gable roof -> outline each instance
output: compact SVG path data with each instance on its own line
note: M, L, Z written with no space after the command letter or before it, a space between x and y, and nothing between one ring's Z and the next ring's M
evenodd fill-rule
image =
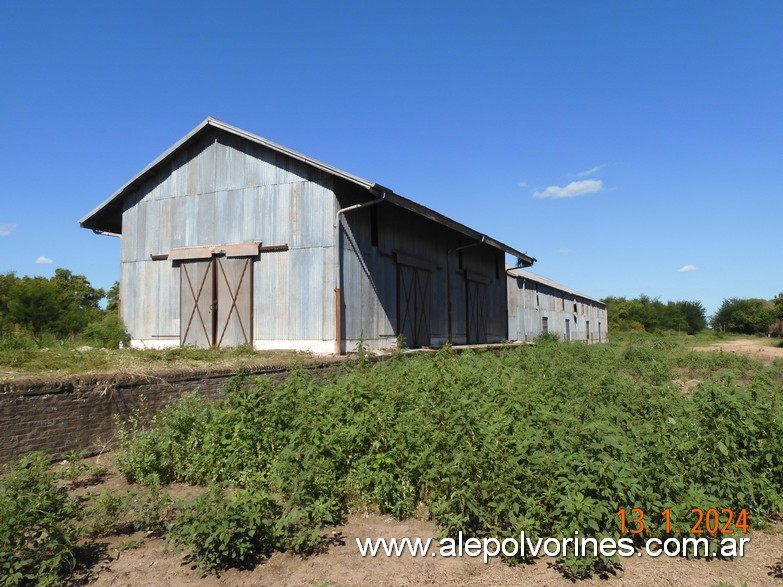
M522 265L529 266L535 263L536 259L509 246L394 192L390 189L346 172L327 164L211 117L207 118L148 165L129 181L98 206L79 220L80 226L95 231L121 233L122 200L144 181L157 173L160 167L182 149L189 142L210 128L216 128L304 163L367 190L369 196L377 199L383 197L390 203L410 211L516 257Z
M584 294L564 285L521 268L515 268L507 267L507 274L512 277L521 277L526 279L552 288L599 304L605 307L606 305L601 301Z

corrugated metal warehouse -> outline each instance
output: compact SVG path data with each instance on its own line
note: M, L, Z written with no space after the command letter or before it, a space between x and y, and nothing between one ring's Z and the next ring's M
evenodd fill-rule
M398 334L412 347L504 341L510 337L505 254L515 257L520 267L531 266L536 259L375 184L209 117L80 221L81 226L102 233L121 235L121 314L135 347L156 348L185 345L218 346L253 344L256 349L293 349L327 353L353 350L361 338L372 349L395 347Z
M605 304L558 283L525 270L517 268L508 268L508 327L510 340L533 341L542 333L553 333L565 341L579 341L588 343L607 342L607 308Z

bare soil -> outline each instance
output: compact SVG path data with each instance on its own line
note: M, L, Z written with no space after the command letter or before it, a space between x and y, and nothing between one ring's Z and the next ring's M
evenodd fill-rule
M531 564L512 566L496 559L485 565L479 558L412 557L408 552L399 558L382 556L362 558L355 539L400 538L436 538L439 530L432 522L418 519L399 521L387 516L356 512L349 515L345 524L325 531L328 545L324 553L305 558L285 553L275 553L251 570L230 570L218 576L204 575L189 563L185 554L168 551L162 538L146 536L143 532L95 539L96 561L81 578L89 585L102 586L152 587L162 585L212 587L232 586L337 587L363 585L394 586L497 586L536 585L551 587L567 587L575 585L554 567L554 559L543 556ZM764 531L752 531L744 556L729 560L634 556L621 559L622 567L613 574L575 582L579 586L627 587L632 586L650 587L682 585L713 587L722 582L739 586L745 581L751 586L783 586L783 524L777 524ZM83 497L86 493L119 492L132 489L117 472L109 458L105 456L84 460L87 465L107 467L109 473L97 483L81 484L71 493ZM173 484L166 489L175 498L195 495L204 489L180 484ZM133 542L141 545L133 549L126 549Z
M730 352L736 354L742 354L770 365L775 359L779 359L783 360L783 347L778 346L780 339L758 338L745 338L718 342L704 347L695 347L694 350L701 351L709 351Z
M460 558L388 557L362 558L356 545L356 538L379 537L434 537L437 531L431 523L413 519L400 522L382 515L350 515L346 524L332 531L333 543L325 554L305 558L278 552L251 571L230 570L219 576L203 576L186 562L183 555L165 551L163 540L147 540L138 550L118 551L116 542L107 544L105 557L94 570L94 579L90 584L98 586L131 586L138 587L198 585L202 587L225 586L275 586L330 587L364 585L393 586L443 585L450 586L487 586L538 585L550 587L566 587L574 584L553 567L553 560L543 557L530 565L512 566L495 559L485 565L480 559ZM783 551L783 535L776 532L753 532L744 556L730 561L713 559L691 560L680 558L637 556L623 559L623 568L605 578L597 577L576 583L585 586L659 586L682 585L713 587L722 581L739 587L744 581L753 586L782 586L781 555Z

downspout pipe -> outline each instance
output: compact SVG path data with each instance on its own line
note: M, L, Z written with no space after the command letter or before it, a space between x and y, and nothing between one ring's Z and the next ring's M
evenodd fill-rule
M333 226L333 233L335 256L335 316L336 320L335 331L335 355L342 355L342 341L343 337L342 328L342 298L341 291L342 271L340 237L341 216L344 216L348 212L363 208L365 208L379 204L386 199L387 194L384 190L380 197L374 200L345 207L338 210L335 216L335 220Z
M447 250L446 266L447 282L447 306L448 328L448 339L449 343L453 344L452 309L451 273L450 268L450 255L453 253L484 244L486 240L486 236L482 234L481 240L473 243L457 247Z

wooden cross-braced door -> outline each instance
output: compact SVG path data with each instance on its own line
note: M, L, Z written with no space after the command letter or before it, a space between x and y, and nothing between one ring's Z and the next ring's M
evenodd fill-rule
M217 256L207 259L180 261L180 344L184 346L211 347L234 346L252 343L252 316L253 266L252 259L245 257L231 258Z
M406 265L398 265L398 333L404 336L407 344L411 349L429 345L431 336L431 275L430 271Z
M487 343L487 293L488 285L481 280L477 280L467 277L466 280L466 298L467 314L466 318L467 328L467 344Z

